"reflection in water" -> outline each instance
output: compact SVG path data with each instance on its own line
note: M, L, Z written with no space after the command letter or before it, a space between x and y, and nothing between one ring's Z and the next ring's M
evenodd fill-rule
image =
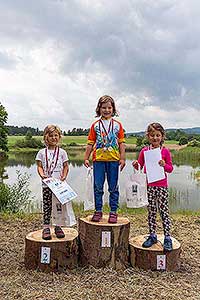
M172 211L183 210L196 210L200 209L200 183L195 178L193 174L199 170L199 156L194 159L194 155L187 155L184 152L184 155L174 155L173 159L174 165L174 172L168 175L169 180L170 208ZM36 153L13 153L9 154L9 158L0 162L0 172L1 180L3 179L5 183L13 184L16 179L16 169L23 173L25 172L31 175L30 188L32 191L34 198L34 210L41 210L41 182L36 170L35 157ZM77 202L83 202L85 195L85 191L86 169L83 165L83 160L84 152L77 151L72 153L68 151L68 155L70 160L70 170L68 178L68 182L78 194ZM125 193L125 186L128 178L133 170L131 162L135 157L136 153L127 153L127 162L126 167L122 173L120 173L119 181L120 185L120 204L124 203L126 198ZM107 185L106 185L104 198L108 199ZM5 175L5 170L9 174L7 179Z
M177 166L184 165L188 165L193 167L194 168L198 167L200 164L200 153L194 152L184 152L178 151L174 153L173 154L173 161Z

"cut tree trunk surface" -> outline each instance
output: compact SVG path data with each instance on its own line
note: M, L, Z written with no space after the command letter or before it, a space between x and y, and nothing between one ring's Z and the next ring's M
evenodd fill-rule
M171 237L173 244L173 250L169 252L165 252L163 248L164 239L164 235L157 235L158 242L151 247L147 248L142 247L143 242L148 238L144 235L140 235L132 238L131 237L129 241L130 247L130 257L131 265L147 270L158 270L177 271L180 267L180 260L181 246L179 242L175 238Z
M27 269L38 269L49 272L54 271L63 271L66 269L72 269L77 267L78 263L78 234L77 230L70 228L62 228L66 237L58 239L55 235L53 227L51 230L52 240L42 240L42 230L35 231L30 233L26 236L25 243L25 265Z
M79 219L79 234L80 244L79 248L80 266L86 266L91 265L97 268L104 267L111 267L118 270L126 268L129 264L129 255L128 251L129 247L129 240L130 222L128 218L118 217L118 222L114 224L108 223L108 215L104 215L100 222L91 222L92 215Z

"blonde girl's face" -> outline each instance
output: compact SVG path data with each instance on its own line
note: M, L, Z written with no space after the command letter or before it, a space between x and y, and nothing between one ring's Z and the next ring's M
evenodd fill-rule
M53 148L57 146L59 142L61 137L60 137L59 133L55 130L54 131L48 134L47 137L47 141L46 139L48 146Z
M162 133L160 131L156 130L151 130L153 131L150 131L147 135L149 142L152 146L153 148L157 148L160 147L161 143L163 139Z
M112 117L113 113L113 107L110 101L109 102L103 103L100 108L100 113L101 117L102 117L106 119L108 119Z

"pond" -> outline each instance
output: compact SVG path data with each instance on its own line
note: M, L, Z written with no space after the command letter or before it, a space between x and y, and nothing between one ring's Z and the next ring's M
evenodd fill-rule
M187 158L181 158L178 156L173 158L174 165L174 169L173 173L169 174L170 206L170 211L187 210L195 211L200 209L200 181L195 179L194 175L200 168L197 161ZM3 182L9 184L13 184L16 180L17 175L16 172L18 170L22 173L30 174L30 189L32 192L33 200L32 211L41 211L41 184L40 179L37 173L35 162L35 153L10 153L8 159L0 163L1 175L5 170ZM71 153L68 151L70 162L70 171L68 177L68 182L77 193L78 197L74 201L79 202L77 203L83 202L85 195L85 187L86 169L83 164L83 157L84 153L79 151L73 152ZM120 205L124 204L126 200L125 193L125 184L133 169L130 162L135 158L136 153L127 153L127 161L125 169L120 174L119 185L120 183ZM109 194L105 192L104 198L106 202Z

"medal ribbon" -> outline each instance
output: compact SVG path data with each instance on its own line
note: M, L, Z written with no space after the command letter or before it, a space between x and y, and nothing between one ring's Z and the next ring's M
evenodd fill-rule
M111 130L113 132L114 123L113 119L111 119L109 124L108 131L106 129L102 120L100 118L99 123L99 130L101 133L100 125L100 123L102 127L105 134L103 137L104 147L106 143L105 135L106 136L109 143L111 142L111 141L108 136Z
M53 154L53 157L49 166L48 161L48 151L46 147L45 151L46 165L47 172L49 176L51 176L53 172L57 165L59 153L59 147L56 147ZM56 158L55 165L54 165L52 169L52 167L55 156L56 156ZM57 151L57 156L56 154Z

